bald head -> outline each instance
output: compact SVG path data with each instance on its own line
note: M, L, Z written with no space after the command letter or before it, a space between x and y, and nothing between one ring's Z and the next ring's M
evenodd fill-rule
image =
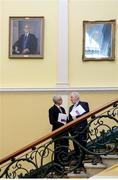
M61 105L63 101L61 96L55 96L57 95L53 96L53 100L54 104L59 105Z
M27 24L25 24L24 29L25 34L26 33L30 32L30 26Z
M70 96L70 102L71 100L72 104L76 104L79 100L80 98L79 97L79 93L77 92L72 92Z

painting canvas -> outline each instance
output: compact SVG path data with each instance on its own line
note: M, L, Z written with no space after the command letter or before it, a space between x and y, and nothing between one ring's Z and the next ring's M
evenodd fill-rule
M111 20L109 21L83 21L83 55L82 57L84 61L89 60L114 60L115 58L115 20Z
M44 17L10 17L9 20L9 42L9 58L24 58L28 59L33 58L44 58Z

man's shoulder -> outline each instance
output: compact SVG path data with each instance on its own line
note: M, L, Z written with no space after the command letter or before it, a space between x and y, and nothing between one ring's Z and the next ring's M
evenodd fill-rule
M62 106L59 106L63 109L66 109Z
M23 39L24 38L24 34L21 34L19 38L19 39Z
M81 104L85 105L89 103L85 101L80 101L79 105L80 104Z
M51 110L55 107L53 106L48 109Z
M86 108L86 112L89 112L89 106L88 102L84 101L80 102L80 104L85 110Z
M57 107L54 105L51 107L50 107L49 111L51 111L55 109Z
M36 36L35 35L30 33L29 36L29 37L37 39L36 38Z
M74 105L71 105L69 108L70 111L72 109Z
M60 106L63 111L65 111L65 108L62 106Z

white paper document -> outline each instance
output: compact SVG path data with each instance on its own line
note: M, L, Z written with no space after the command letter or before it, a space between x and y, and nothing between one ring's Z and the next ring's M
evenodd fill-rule
M79 105L73 109L72 110L70 113L72 117L77 117L75 116L81 115L86 112L84 108L80 105Z
M67 114L59 113L58 118L58 122L65 124L66 124L67 120L67 116L68 118Z

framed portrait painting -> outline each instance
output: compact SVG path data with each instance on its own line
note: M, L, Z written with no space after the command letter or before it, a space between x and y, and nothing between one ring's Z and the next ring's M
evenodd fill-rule
M9 20L9 58L17 58L21 59L22 58L26 59L35 58L44 58L44 17L10 17Z
M115 31L116 21L114 20L109 20L107 21L83 21L83 53L82 57L83 61L96 61L111 60L115 60Z

